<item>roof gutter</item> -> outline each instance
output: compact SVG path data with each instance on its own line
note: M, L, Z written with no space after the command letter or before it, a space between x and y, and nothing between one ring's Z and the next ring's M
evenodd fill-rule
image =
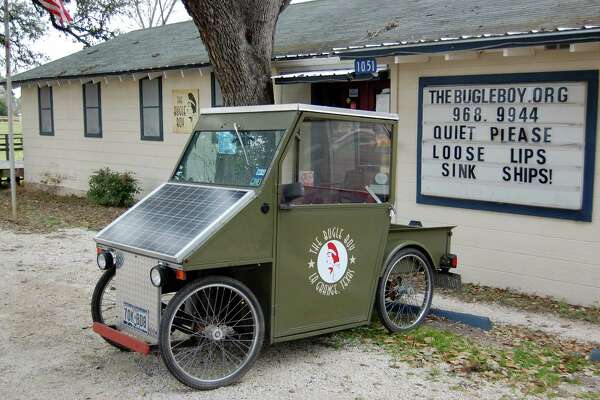
M524 47L540 45L548 45L566 43L578 43L600 41L600 28L590 28L586 29L577 29L561 31L529 33L506 34L502 36L498 35L484 35L477 37L443 39L427 42L414 42L374 45L368 45L360 47L350 47L346 49L337 49L336 53L342 60L360 57L378 57L412 55L422 55L436 53L443 53L459 51L477 51L504 48Z
M198 68L204 68L212 65L208 62L203 63L199 63L179 65L159 67L144 69L138 69L106 72L91 74L80 74L70 75L52 76L44 77L44 76L33 78L20 80L13 77L13 84L17 84L21 85L25 83L29 83L41 81L50 81L76 79L87 79L99 77L124 75L133 74L142 74L174 70ZM4 86L5 84L4 78L0 82L0 86Z
M99 77L124 75L133 74L141 74L174 70L211 67L211 62L202 62L200 63L185 64L166 66L159 66L151 68L137 69L116 71L88 74L81 74L54 76L43 76L27 79L18 79L18 74L14 76L12 82L18 85L35 82L44 81L50 81L74 79L87 79ZM294 61L310 59L318 59L329 58L329 53L311 53L309 54L300 54L281 56L276 56L272 58L272 62L277 63L285 61ZM0 79L0 87L5 85L4 79Z

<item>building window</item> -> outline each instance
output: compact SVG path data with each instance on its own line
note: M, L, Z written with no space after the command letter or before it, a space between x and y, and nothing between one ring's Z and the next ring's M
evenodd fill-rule
M153 79L145 78L139 81L140 89L140 107L141 137L142 140L150 140L163 141L163 127L162 104L162 78L157 78Z
M211 73L211 103L212 107L222 107L224 104L220 86L218 81L216 78L214 73Z
M40 135L54 136L53 115L53 108L52 87L46 86L44 87L39 87L38 90L39 123L39 129Z
M101 107L101 94L100 83L89 82L83 85L83 101L84 123L84 137L94 137L98 138L102 136Z

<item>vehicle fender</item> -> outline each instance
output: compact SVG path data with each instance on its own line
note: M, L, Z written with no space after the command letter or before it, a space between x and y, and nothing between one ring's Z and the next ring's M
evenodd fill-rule
M385 268L390 260L401 250L407 248L414 248L422 252L428 259L432 266L432 268L437 269L437 264L433 260L432 254L430 250L425 245L420 242L412 240L404 240L392 246L390 251L386 249L386 253L384 255L384 261L381 267L379 274L380 278L383 275Z

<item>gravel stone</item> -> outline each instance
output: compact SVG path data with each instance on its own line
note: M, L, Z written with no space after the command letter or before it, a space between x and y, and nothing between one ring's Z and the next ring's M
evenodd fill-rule
M167 399L348 399L489 399L524 398L508 386L469 380L454 375L447 371L432 380L429 369L410 367L406 364L394 362L386 353L377 349L346 345L340 349L324 346L323 340L316 338L295 341L265 347L256 364L239 384L207 392L196 392L182 385L170 375L157 354L146 356L118 351L101 340L91 329L90 300L93 288L100 274L95 264L94 232L78 229L70 229L50 234L19 234L0 229L0 264L3 275L0 284L0 399L134 399L138 398Z

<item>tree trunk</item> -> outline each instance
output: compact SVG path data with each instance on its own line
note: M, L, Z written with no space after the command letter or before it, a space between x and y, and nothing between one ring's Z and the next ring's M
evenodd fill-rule
M271 62L276 25L279 14L289 4L290 0L182 0L188 12L195 22L213 65L215 76L220 85L225 105L232 106L270 104L274 102L271 78Z

